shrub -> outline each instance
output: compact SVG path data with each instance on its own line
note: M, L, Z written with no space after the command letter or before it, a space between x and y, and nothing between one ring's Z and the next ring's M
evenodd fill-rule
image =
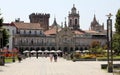
M76 59L78 59L82 56L78 53L76 53L72 56Z
M93 54L90 55L86 54L83 56L81 57L87 59L93 58L95 58L97 57Z

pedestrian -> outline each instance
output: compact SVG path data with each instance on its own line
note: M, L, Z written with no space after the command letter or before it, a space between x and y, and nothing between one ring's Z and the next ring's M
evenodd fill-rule
M54 61L57 62L57 55L58 54L54 53Z
M50 59L51 63L53 59L53 54L49 54Z
M36 52L36 57L38 60L38 52Z
M47 53L45 53L45 57L47 58Z
M17 57L19 62L21 62L22 58L20 54L19 53Z
M73 53L70 55L72 61L73 58Z

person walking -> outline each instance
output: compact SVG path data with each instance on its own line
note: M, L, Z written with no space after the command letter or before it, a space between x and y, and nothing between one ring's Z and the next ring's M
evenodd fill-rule
M53 59L53 54L49 54L50 59L51 63Z
M36 57L38 60L38 52L36 52Z
M57 62L57 53L54 53L54 61Z
M17 57L19 62L21 62L22 58L20 54L19 53Z

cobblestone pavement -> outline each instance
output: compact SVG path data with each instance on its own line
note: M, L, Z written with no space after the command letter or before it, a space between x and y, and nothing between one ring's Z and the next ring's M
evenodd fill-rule
M100 64L106 63L108 62L103 61L105 62L101 61L82 61L76 62L68 61L62 58L58 58L58 61L56 62L52 61L54 62L50 62L49 58L41 57L40 57L37 59L34 57L30 58L28 58L24 59L21 63L18 62L6 64L5 66L0 66L0 75L114 75L111 73L107 73L107 71L103 70L101 70Z

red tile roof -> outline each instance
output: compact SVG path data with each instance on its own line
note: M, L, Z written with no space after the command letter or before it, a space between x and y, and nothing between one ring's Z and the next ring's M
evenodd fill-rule
M54 28L50 29L44 32L46 36L47 35L55 35L57 30L57 28ZM61 30L59 27L58 32Z
M80 34L78 35L83 34L85 33L78 30L77 30L72 31L76 34Z
M95 34L99 33L97 31L89 30L85 30L86 33Z
M3 23L3 26L12 26L11 23Z
M19 29L43 29L39 23L28 23L16 22L11 23L14 25Z

